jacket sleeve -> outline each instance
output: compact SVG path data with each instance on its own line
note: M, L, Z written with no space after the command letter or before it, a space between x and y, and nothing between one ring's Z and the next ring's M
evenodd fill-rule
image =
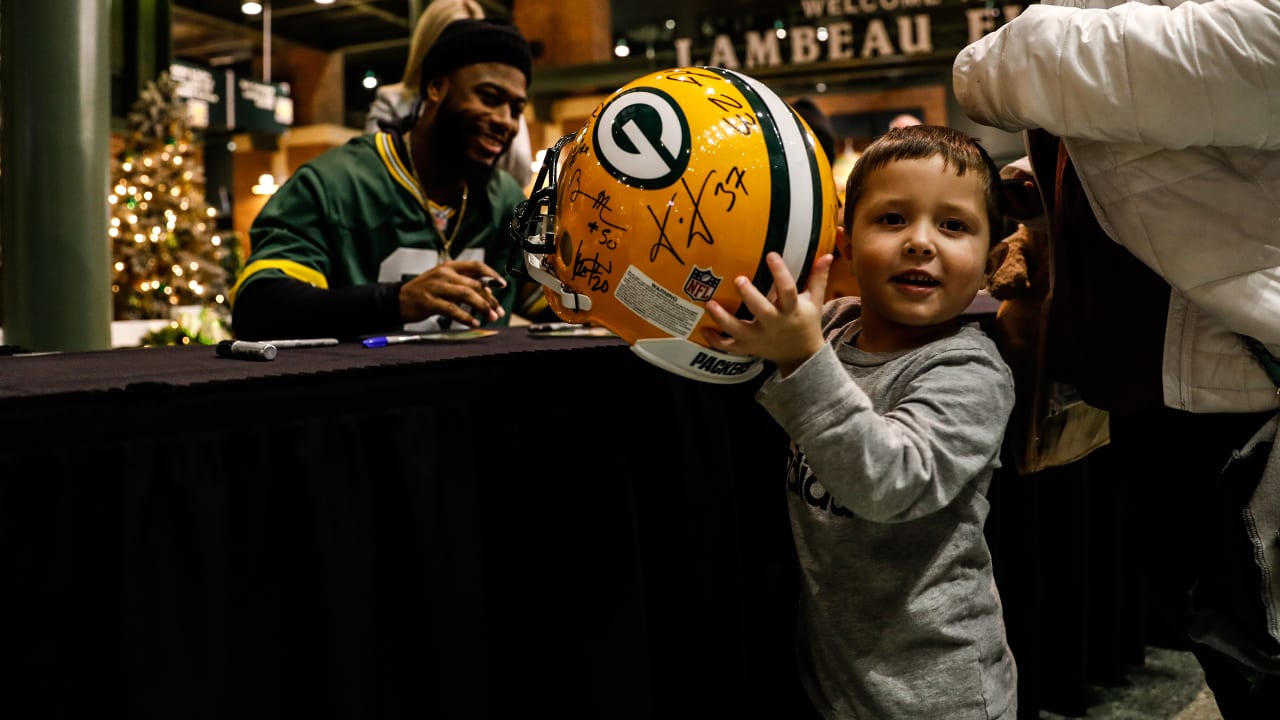
M378 283L332 289L321 289L291 278L264 278L246 288L234 304L233 327L235 336L240 339L268 339L302 337L335 337L345 340L376 332L394 330L401 326L398 295L402 282Z
M234 332L241 339L329 336L343 338L395 328L400 325L398 294L400 283L374 283L332 289L328 279L338 258L330 237L334 217L341 217L319 172L304 164L279 189L257 215L249 231L252 250L232 292L232 311Z
M1057 0L1052 4L1034 4L1006 25L960 51L953 64L953 84L956 97L970 119L1009 131L1042 128L1058 136L1177 149L1192 146L1280 148L1280 39L1280 0L1182 2L1174 7L1129 1L1112 7L1059 7L1070 0ZM1074 0L1078 5L1105 6L1107 0Z

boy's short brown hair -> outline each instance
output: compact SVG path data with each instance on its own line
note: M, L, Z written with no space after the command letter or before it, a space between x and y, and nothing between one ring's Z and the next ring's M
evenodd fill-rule
M978 141L956 130L944 126L917 125L893 129L876 139L863 151L848 178L846 185L844 215L843 221L846 232L851 231L854 209L864 188L867 177L874 171L892 162L903 160L924 159L941 156L945 167L954 169L957 176L962 176L971 171L978 173L983 187L989 224L988 245L992 245L1002 234L1004 215L1002 188L998 167Z

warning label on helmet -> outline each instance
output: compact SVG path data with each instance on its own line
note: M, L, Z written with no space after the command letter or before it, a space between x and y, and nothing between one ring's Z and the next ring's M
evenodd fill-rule
M661 286L634 266L628 266L615 291L615 297L633 312L674 337L688 337L702 316L703 308L685 300Z

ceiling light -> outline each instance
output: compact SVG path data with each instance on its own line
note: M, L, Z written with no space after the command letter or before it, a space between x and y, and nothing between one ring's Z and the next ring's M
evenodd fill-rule
M315 0L316 4L320 4L324 5L331 4L335 1L333 0Z
M252 186L251 191L256 195L272 195L278 190L278 186L272 174L268 173L264 173L259 176L258 183Z
M368 89L373 89L377 87L379 83L379 81L375 73L371 70L366 72L362 80L362 86Z
M241 10L243 14L250 15L256 15L262 12L263 8L262 4L258 2L243 2L241 5Z

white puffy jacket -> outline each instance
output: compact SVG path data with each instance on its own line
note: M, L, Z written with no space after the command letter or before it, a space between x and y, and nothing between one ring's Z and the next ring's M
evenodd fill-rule
M965 112L977 122L1012 131L1041 128L1063 138L1102 229L1170 283L1172 292L1164 353L1165 405L1194 412L1246 412L1280 407L1277 390L1234 333L1253 335L1280 355L1280 0L1166 0L1161 4L1110 0L1050 0L1027 8L1018 18L961 51L953 65L954 92Z

